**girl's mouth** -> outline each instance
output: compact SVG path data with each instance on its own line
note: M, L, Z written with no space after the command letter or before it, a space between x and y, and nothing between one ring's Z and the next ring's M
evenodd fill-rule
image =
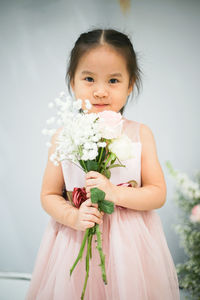
M93 106L98 107L105 107L109 104L93 104Z

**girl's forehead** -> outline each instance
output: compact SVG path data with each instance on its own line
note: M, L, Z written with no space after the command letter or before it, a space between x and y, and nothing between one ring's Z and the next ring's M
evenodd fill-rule
M77 68L77 71L81 71L82 69L89 70L87 69L92 69L98 71L102 70L106 71L111 70L115 72L118 70L122 71L126 71L126 61L122 54L114 48L108 45L101 45L89 50L81 57L80 57Z

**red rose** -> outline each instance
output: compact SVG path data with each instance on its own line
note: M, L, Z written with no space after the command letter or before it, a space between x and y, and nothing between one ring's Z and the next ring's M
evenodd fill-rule
M87 200L87 194L85 189L84 187L82 188L74 188L73 191L72 195L74 206L75 204L75 207L79 208L82 203Z

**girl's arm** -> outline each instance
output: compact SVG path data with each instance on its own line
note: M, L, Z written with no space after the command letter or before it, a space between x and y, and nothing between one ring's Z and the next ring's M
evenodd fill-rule
M41 191L40 197L42 206L44 210L58 222L62 224L76 229L75 226L77 219L77 213L78 209L72 206L69 201L66 201L62 196L62 190L64 185L64 181L61 164L59 162L59 166L55 166L49 159L51 154L55 151L56 146L55 144L55 140L61 129L60 127L52 137L51 142L52 146L49 148L47 165L44 173Z
M41 192L41 202L42 206L46 212L50 215L58 222L66 226L68 226L76 230L84 231L88 228L94 227L95 223L100 224L103 215L99 212L97 204L93 204L89 199L83 202L79 208L74 207L70 202L63 198L63 191L64 181L62 169L61 164L55 166L49 159L51 155L55 150L56 147L55 140L61 129L60 127L54 135L51 140L52 145L49 149L48 158L46 169L44 174Z
M86 187L87 197L90 197L90 188L96 187L104 191L106 195L104 199L114 202L115 205L117 205L135 210L140 210L145 211L159 208L163 206L166 200L166 185L164 177L160 164L158 160L155 141L151 130L145 125L141 123L140 130L140 137L142 146L141 161L141 187L133 188L131 187L117 186L113 184L103 175L95 171L91 171L86 174Z
M158 160L155 141L152 132L149 127L141 123L140 130L140 136L142 145L141 162L141 187L135 188L126 187L120 186L114 186L115 192L115 199L113 199L114 203L121 206L136 210L150 210L159 208L163 206L166 200L166 185L163 172L161 168L160 164Z

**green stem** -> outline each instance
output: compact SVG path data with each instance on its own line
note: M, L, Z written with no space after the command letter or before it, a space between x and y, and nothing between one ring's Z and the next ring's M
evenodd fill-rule
M86 275L85 279L84 286L81 297L81 300L85 299L84 298L85 291L87 283L87 282L89 275L89 266L90 250L91 245L90 240L90 234L88 237L87 249L86 262Z
M99 228L99 224L97 224L95 225L96 229L97 241L97 246L96 248L98 249L100 256L101 264L98 266L101 266L102 272L102 278L105 284L107 284L107 281L105 267L105 254L104 256L102 248L101 233Z
M81 258L82 258L83 252L87 238L88 238L89 230L89 228L88 228L85 233L80 249L79 253L76 260L74 264L70 270L70 277L76 265Z
M104 148L102 146L99 159L98 163L102 162L101 161L102 156Z
M170 174L175 177L177 175L177 171L174 170L170 162L171 161L166 161L166 165L168 169Z
M92 259L92 242L93 234L90 234L89 237L90 251L90 259Z
M85 172L87 173L88 171L83 160L80 161L83 163Z
M112 152L106 161L105 164L105 170L107 165L113 157L114 155Z

